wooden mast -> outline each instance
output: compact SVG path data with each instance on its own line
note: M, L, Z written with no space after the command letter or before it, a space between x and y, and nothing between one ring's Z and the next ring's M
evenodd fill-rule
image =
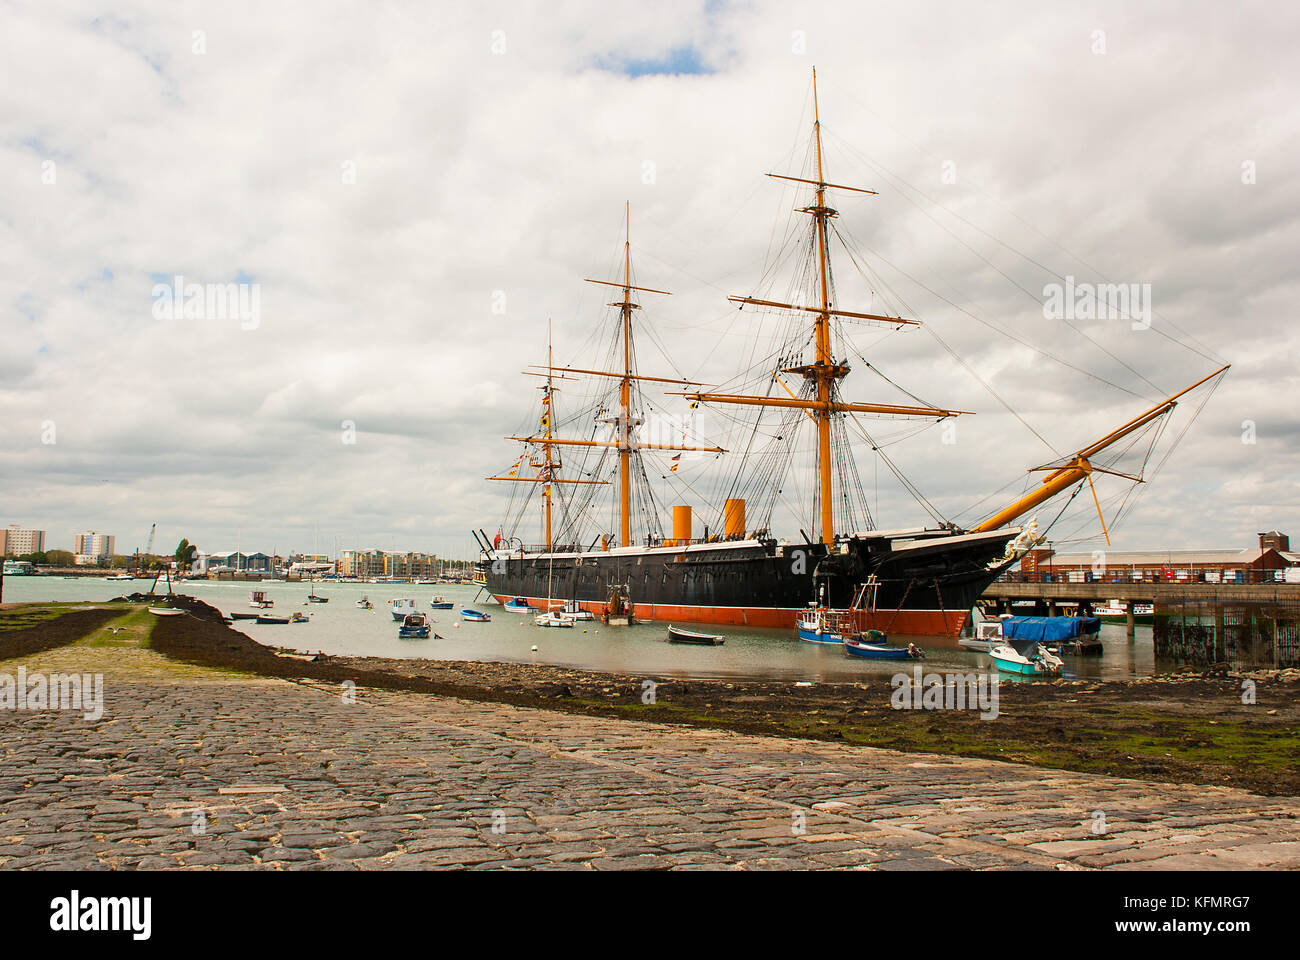
M554 372L551 324L548 318L548 360L545 384L540 388L543 392L543 413L540 425L544 427L541 437L512 437L506 438L543 446L543 458L541 464L529 457L529 464L539 472L535 477L520 477L512 475L487 477L490 480L527 483L539 483L543 485L545 547L549 553L553 548L552 519L552 486L559 484L590 484L605 485L607 481L561 479L554 474L561 465L555 462L551 448L558 443L553 437L555 379L574 379L563 375L556 376ZM513 469L517 470L523 459L522 455Z
M834 315L900 325L916 325L918 321L883 315L850 312L833 308L830 299L830 270L827 223L838 213L826 204L826 190L830 188L872 194L876 192L830 183L825 180L815 68L813 74L814 131L817 165L817 180L768 173L774 178L812 185L816 187L814 204L800 210L814 217L818 260L818 306L804 306L757 299L752 297L731 297L732 302L815 313L814 337L815 357L814 363L779 371L800 374L814 385L815 399L757 397L737 394L693 392L679 394L693 401L780 407L798 407L804 409L816 424L818 437L817 473L818 477L817 491L822 543L830 546L835 542L833 470L831 443L832 424L837 413L868 412L902 416L949 417L964 412L923 406L845 403L833 399L836 382L849 374L849 366L834 361L830 319Z
M544 434L546 442L544 447L545 457L543 498L545 505L545 543L548 554L552 549L552 523L551 482L553 475L552 457L550 440L552 435L553 401L552 397L553 379L550 370L548 369L545 392L546 429ZM548 368L553 364L553 350L551 332L551 323L548 318Z
M815 67L813 73L814 129L817 157L817 173L816 204L813 211L817 229L820 272L821 311L816 318L816 349L815 374L817 397L819 405L815 412L818 431L818 456L819 494L823 544L831 545L834 541L832 473L831 466L831 419L834 414L830 407L831 394L836 377L830 342L830 313L826 233L826 221L829 211L825 203L825 188Z
M628 546L630 542L630 486L631 416L630 403L631 381L630 341L631 311L633 306L630 299L630 201L625 204L625 274L621 307L623 346L623 376L620 382L619 462L620 466L620 546Z
M567 480L556 477L552 446L573 446L615 448L619 455L619 546L628 546L631 538L631 453L640 449L726 453L725 449L717 447L635 442L633 432L637 422L633 420L631 391L634 380L698 386L700 382L640 375L634 372L631 354L631 313L640 307L630 299L633 290L667 295L668 291L632 285L630 281L630 202L625 208L625 241L624 278L621 283L588 279L589 282L621 288L623 298L608 305L619 308L623 358L622 369L617 371L590 370L555 366L548 338L548 362L544 367L545 372L523 371L528 375L547 378L544 389L548 398L553 390L552 379L573 379L567 374L579 374L617 378L619 382L619 413L616 420L613 440L591 440L561 439L554 437L549 403L541 436L513 436L506 439L541 445L545 451L544 463L534 464L542 474L537 478L493 477L489 479L545 483L547 548L552 550L550 484L609 484L607 480Z

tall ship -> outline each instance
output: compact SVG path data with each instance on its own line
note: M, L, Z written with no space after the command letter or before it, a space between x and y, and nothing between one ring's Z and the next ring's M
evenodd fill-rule
M729 296L740 309L775 317L777 330L749 352L755 361L723 385L641 373L636 362L639 337L658 343L652 326L634 322L640 296L661 297L668 292L633 283L629 212L625 216L621 280L588 280L618 289L599 367L557 367L552 357L527 374L540 380L530 428L508 438L524 449L507 471L489 478L514 486L506 521L474 530L481 549L478 580L495 599L549 610L560 603L598 615L631 607L636 619L791 628L811 604L847 611L858 627L916 636L959 635L982 591L1042 539L1033 512L1052 498L1088 489L1102 515L1092 476L1103 473L1139 483L1144 477L1114 467L1136 440L1160 429L1183 395L1227 372L1225 366L1073 453L1031 470L1030 490L967 529L948 521L906 529L879 529L858 471L853 444L865 444L922 503L925 499L885 454L864 421L879 419L942 422L965 412L931 404L906 391L907 404L851 399L844 389L855 364L894 384L857 350L848 327L896 330L918 325L913 318L841 308L836 296L832 253L835 243L850 251L828 200L835 192L876 193L827 181L823 167L822 133L814 72L810 176L766 174L808 190L808 202L795 212L809 219L790 235L793 256L773 260L793 270L788 300L771 299L772 271L762 279L764 296ZM696 435L689 414L674 414L650 396L652 389L688 410L716 409L737 442L730 449ZM790 507L786 487L799 488L809 528L777 532L770 528L778 506ZM677 474L685 456L694 467L703 459L714 476L712 502ZM584 381L594 387L565 410L569 381ZM794 453L801 432L812 463L801 476ZM539 522L541 542L528 543L515 534ZM663 489L695 504L666 502Z

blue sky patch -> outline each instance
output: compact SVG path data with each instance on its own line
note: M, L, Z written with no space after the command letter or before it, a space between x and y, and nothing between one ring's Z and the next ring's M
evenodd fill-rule
M664 57L645 59L638 59L627 57L603 57L597 62L601 69L619 72L631 77L637 77L649 75L701 75L714 73L713 69L704 62L698 50L693 46L683 46L669 51Z

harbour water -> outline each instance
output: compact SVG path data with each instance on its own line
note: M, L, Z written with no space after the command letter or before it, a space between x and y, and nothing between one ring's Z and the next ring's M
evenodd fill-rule
M666 643L666 623L652 623L613 628L598 622L581 623L572 629L537 628L531 616L507 612L495 603L484 603L477 586L346 583L317 582L315 593L331 598L327 604L307 604L310 584L197 581L186 581L180 589L225 612L250 612L249 590L261 588L274 603L273 614L284 617L300 610L311 618L306 624L275 625L241 621L234 626L259 642L310 653L321 652L332 655L531 663L624 674L650 674L702 679L741 677L844 682L872 674L891 676L913 664L850 659L836 646L799 643L792 631L737 627L700 627L728 638L722 647L699 647ZM1126 639L1124 625L1103 624L1101 635L1106 649L1101 657L1065 656L1065 678L1124 679L1150 676L1156 669L1151 628L1139 626L1134 642ZM86 578L6 577L4 587L5 601L102 601L149 588L148 580L114 581ZM989 657L962 649L953 638L894 636L893 643L915 642L926 652L926 671L991 671ZM411 598L441 639L401 640L387 605L390 598ZM465 622L458 611L472 606L492 615L489 623ZM453 610L431 610L428 602L437 594L455 603ZM368 595L375 609L359 609L356 600Z

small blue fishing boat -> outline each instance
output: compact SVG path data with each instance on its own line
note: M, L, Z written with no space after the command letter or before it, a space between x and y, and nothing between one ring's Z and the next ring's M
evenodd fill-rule
M414 613L406 616L399 627L398 637L406 639L424 639L430 637L430 628L424 614Z
M447 600L441 596L434 596L430 602L430 608L437 610L448 610L453 609L454 605L452 601Z
M489 622L491 619L490 615L474 609L465 608L460 611L461 616L467 621L476 622Z
M836 616L825 608L812 609L797 621L797 631L800 640L804 642L839 645L844 643L847 631Z
M506 601L502 606L507 612L527 614L535 612L528 602L525 598L516 597Z
M891 645L887 641L886 635L877 630L871 630L856 638L844 638L843 645L847 655L868 659L901 660L913 660L923 658L923 653L916 645L910 643L905 647Z

